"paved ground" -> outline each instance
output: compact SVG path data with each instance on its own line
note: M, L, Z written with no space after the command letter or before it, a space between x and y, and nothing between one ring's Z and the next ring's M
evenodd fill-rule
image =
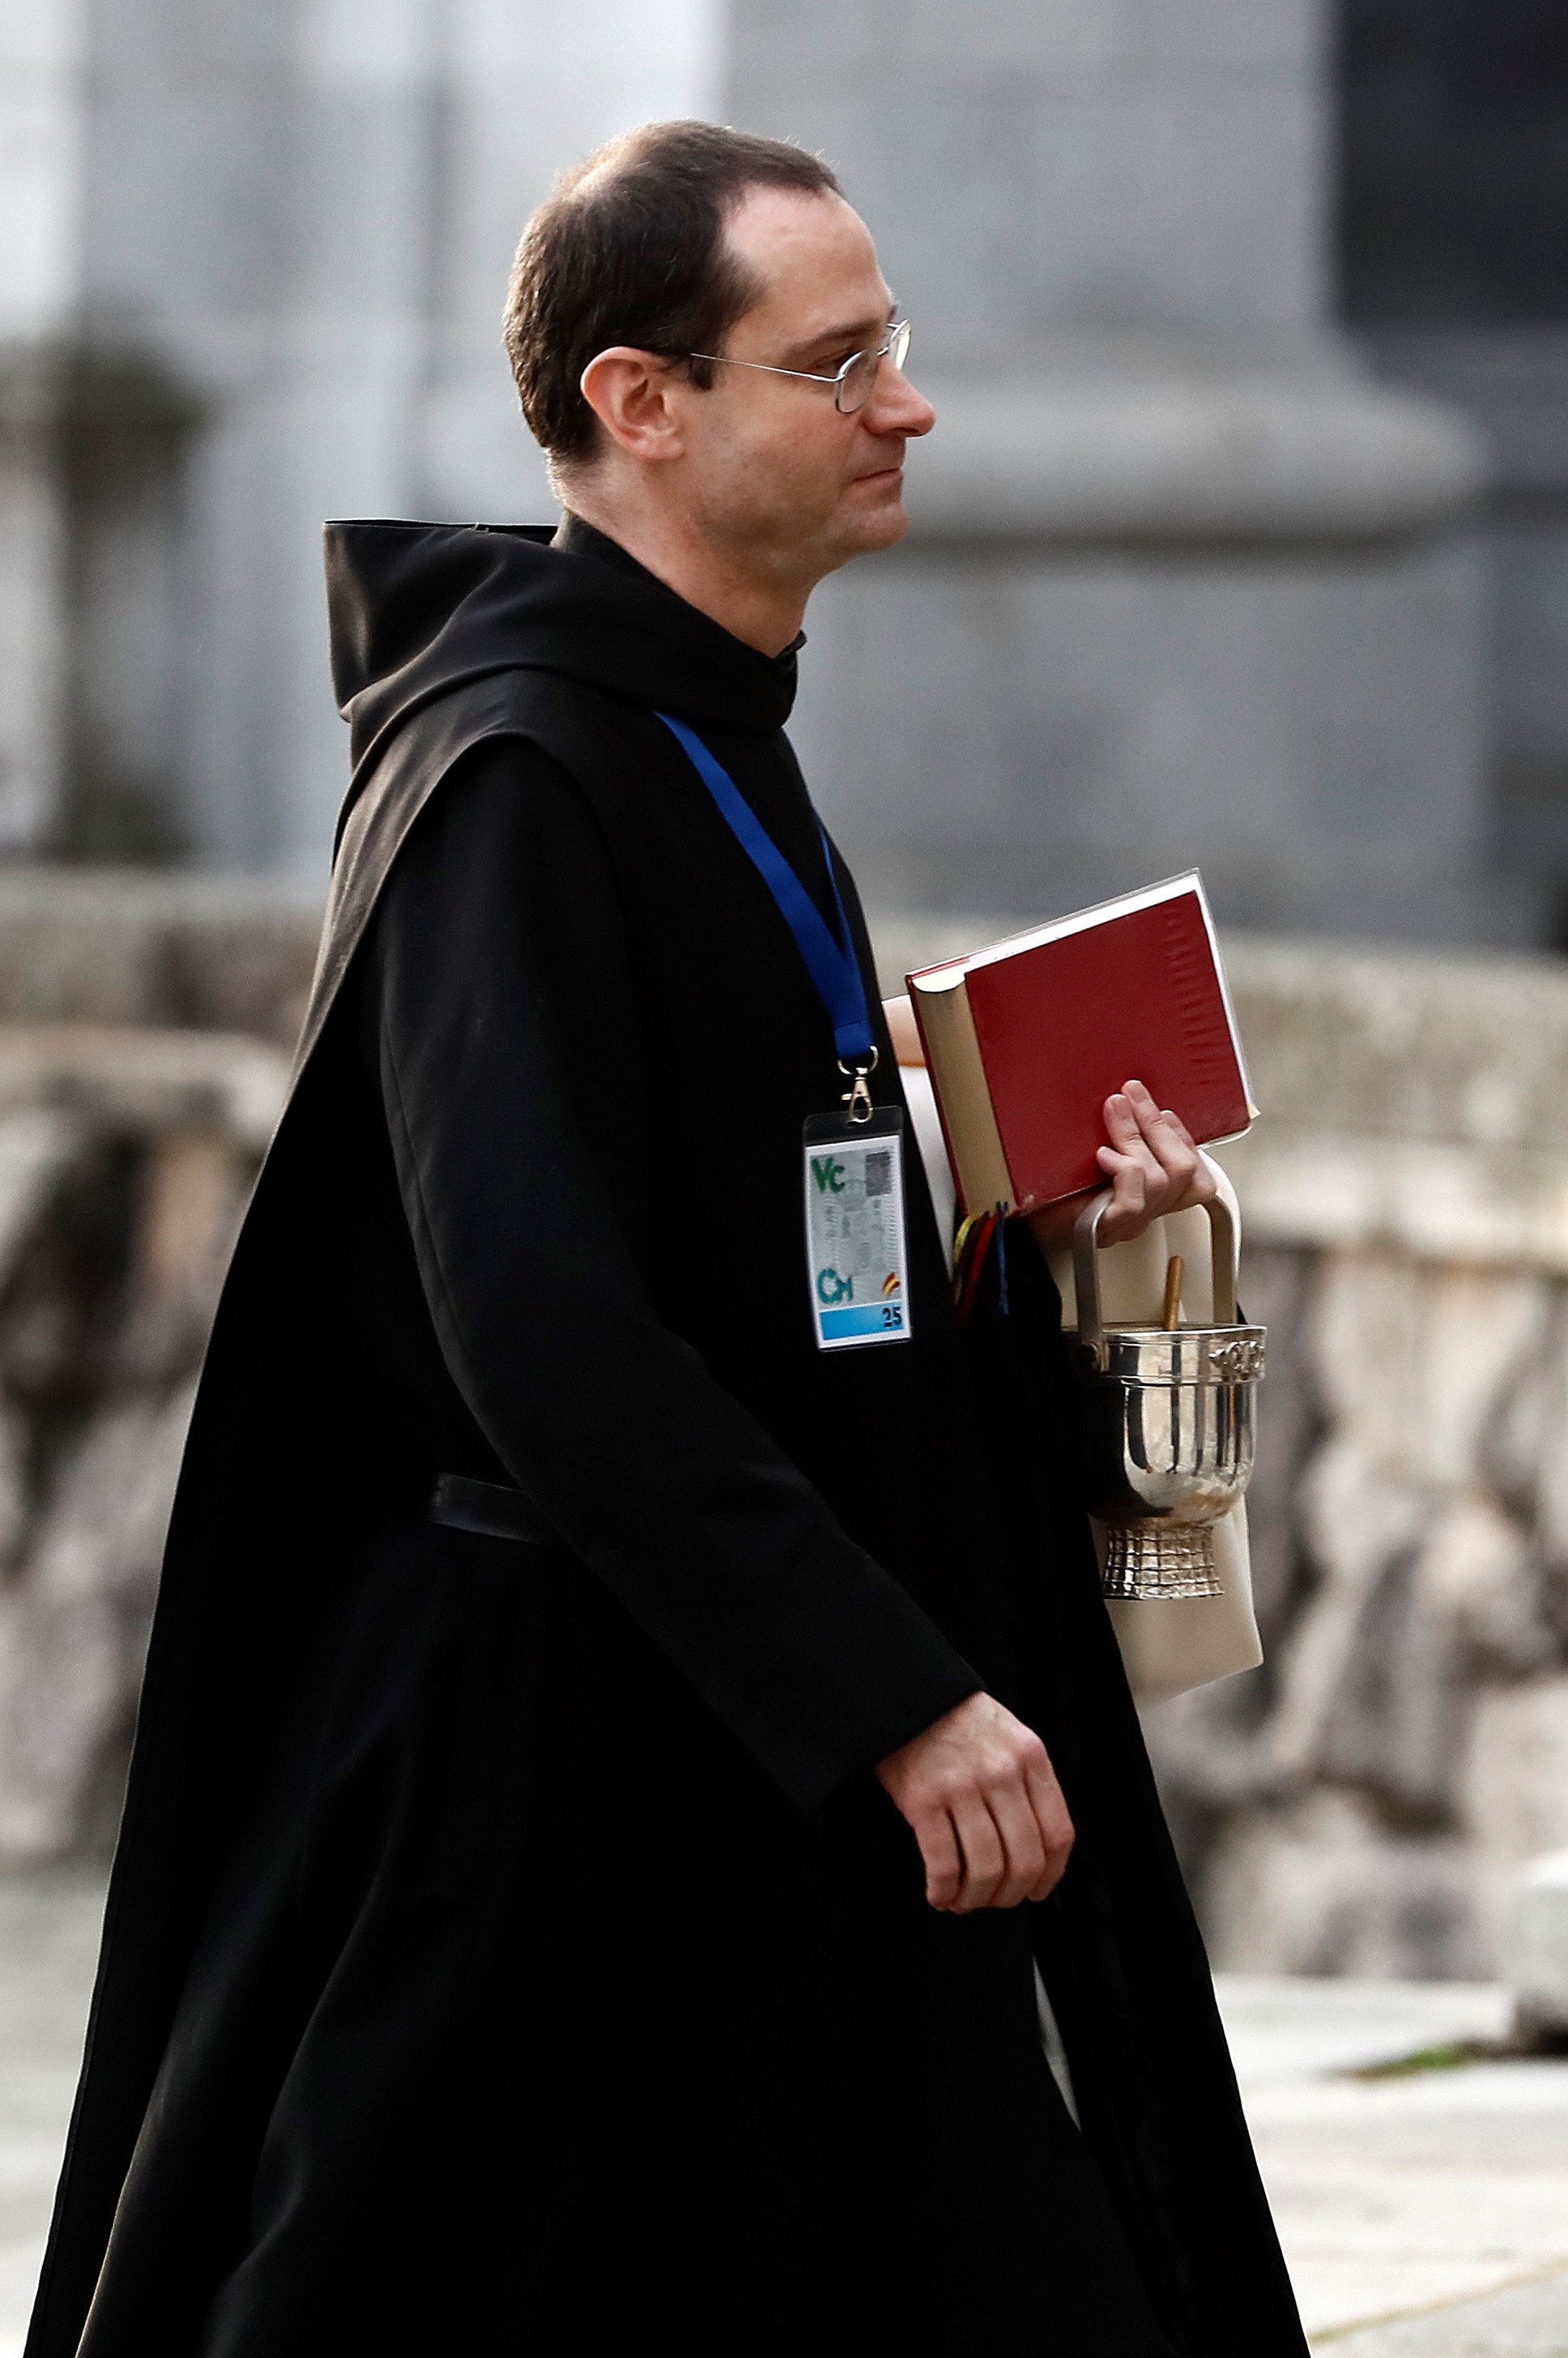
M1507 2025L1507 2000L1487 1987L1228 1979L1220 1991L1246 2101L1309 2331L1325 2358L1568 2358L1568 2061L1480 2063L1367 2082L1346 2072L1469 2038L1496 2038ZM92 1877L59 1875L0 1879L0 2358L18 2358L74 2080L96 1938L100 1890Z
M1481 1986L1230 1980L1220 1990L1250 2121L1309 2333L1334 2358L1568 2358L1568 2061L1486 2062L1368 2081L1343 2076L1351 2070L1466 2039L1498 2038L1508 2027L1505 1994Z
M96 1947L102 1895L99 1879L73 1873L0 1877L0 2358L19 2358L74 2087Z

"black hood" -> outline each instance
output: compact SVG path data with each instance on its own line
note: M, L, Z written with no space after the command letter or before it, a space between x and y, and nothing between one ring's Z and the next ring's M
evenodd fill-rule
M351 725L352 759L358 782L411 712L460 687L508 670L535 670L563 676L646 708L669 710L695 726L771 734L787 720L797 684L795 651L771 658L737 639L579 520L569 517L558 535L549 527L462 525L342 520L324 527L332 670L338 706Z

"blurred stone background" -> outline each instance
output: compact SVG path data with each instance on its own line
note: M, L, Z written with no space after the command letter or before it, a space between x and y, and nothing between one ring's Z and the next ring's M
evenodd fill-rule
M496 326L511 246L557 168L623 125L657 114L710 114L823 148L877 231L941 425L912 457L910 542L827 585L813 612L796 739L872 903L890 980L933 952L1196 862L1225 926L1263 1122L1232 1160L1248 1217L1247 1305L1274 1335L1254 1528L1267 1668L1168 1710L1151 1727L1174 1820L1219 1962L1238 1970L1484 1978L1498 1972L1509 1874L1568 1840L1568 31L1553 0L609 0L589 13L492 0L0 0L0 1861L95 1853L110 1836L178 1442L223 1254L276 1108L310 965L345 750L327 684L318 526L334 513L543 519L552 514L541 463L516 417Z

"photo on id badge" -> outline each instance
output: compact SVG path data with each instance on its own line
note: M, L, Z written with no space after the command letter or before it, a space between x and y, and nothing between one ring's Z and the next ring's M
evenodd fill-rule
M804 1172L807 1279L818 1348L830 1350L905 1341L910 1335L903 1174L903 1116L899 1109L879 1109L862 1124L829 1113L808 1120L804 1130Z

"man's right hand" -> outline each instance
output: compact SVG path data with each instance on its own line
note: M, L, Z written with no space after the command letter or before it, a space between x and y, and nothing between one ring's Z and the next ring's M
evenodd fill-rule
M934 1908L957 1913L1045 1898L1066 1867L1075 1835L1071 1819L1045 1747L1039 1737L990 1696L982 1693L971 1696L877 1766L878 1778L915 1833L925 1866L927 1899Z

